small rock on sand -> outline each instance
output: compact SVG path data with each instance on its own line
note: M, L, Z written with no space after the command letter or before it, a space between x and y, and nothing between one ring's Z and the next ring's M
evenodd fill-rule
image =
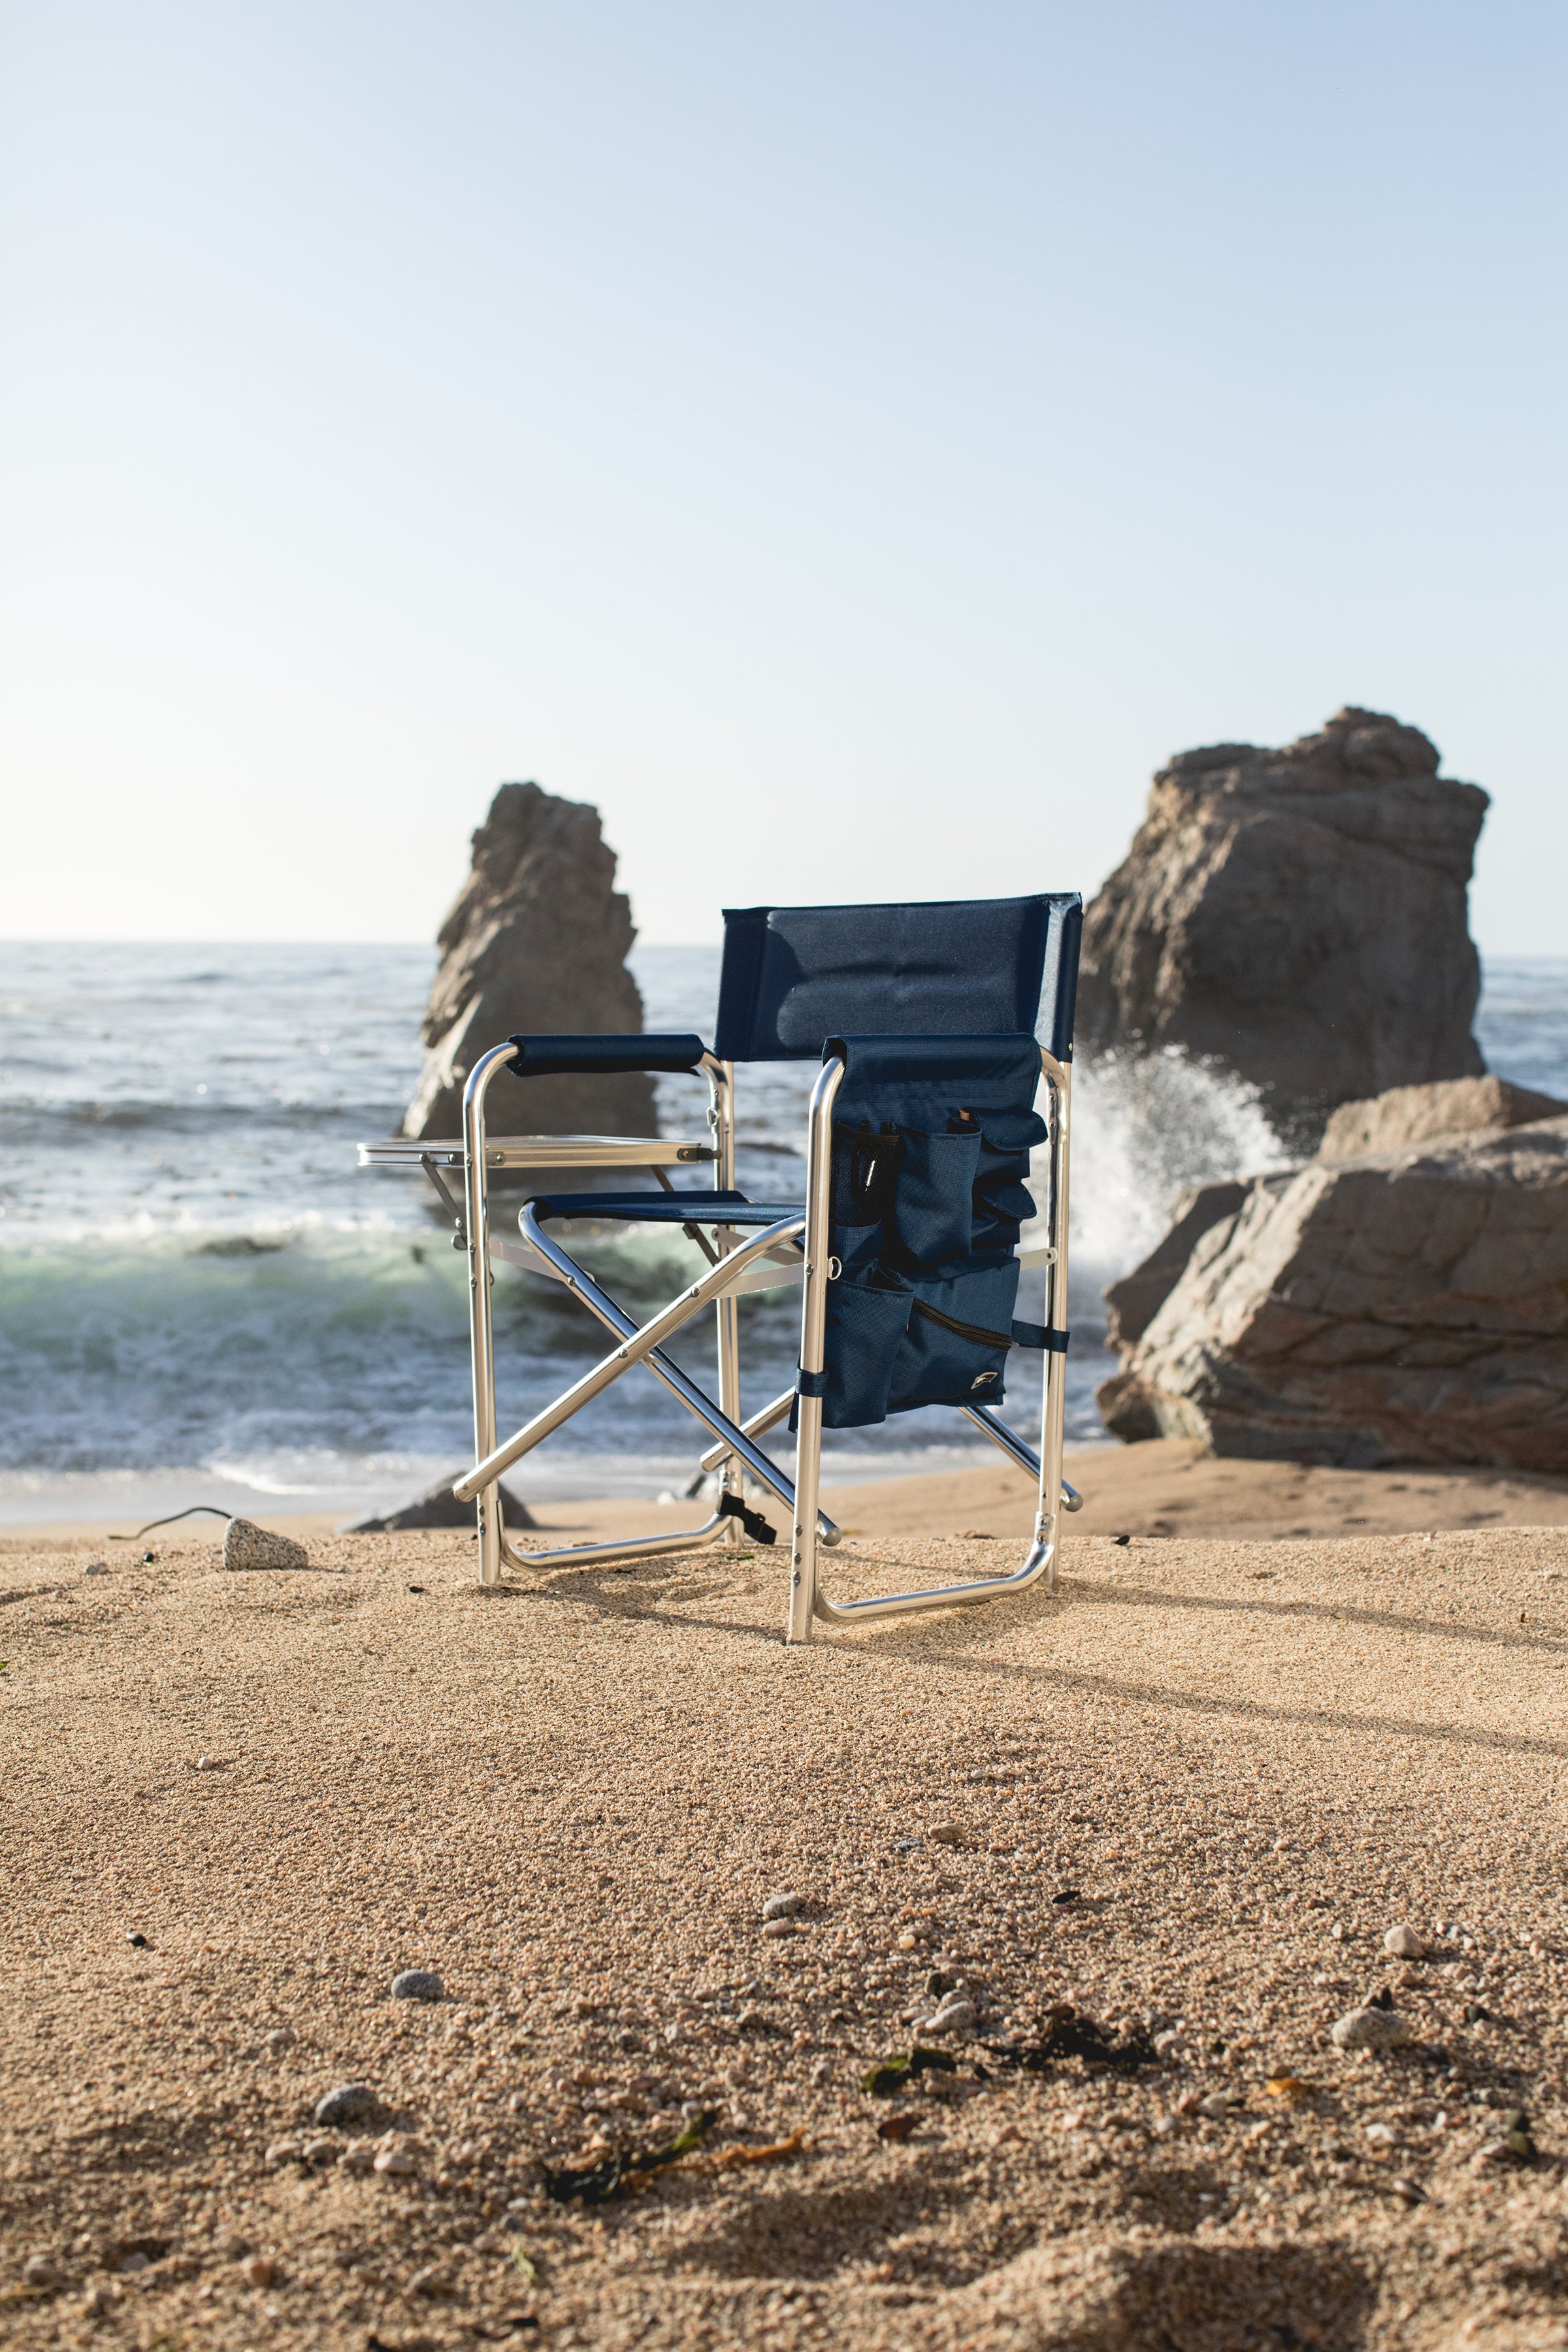
M338 2086L324 2095L314 2107L314 2120L319 2125L326 2126L342 2126L374 2118L380 2111L382 2103L373 2087L362 2083L352 2083Z
M443 1981L437 1972L421 1969L404 1969L394 1978L390 1990L394 1998L426 2001L441 2001L445 1997Z
M793 1936L796 1932L793 1919L786 1917L775 1917L766 1921L763 1929L763 1937L770 1938L782 1938Z
M1408 1958L1420 1958L1426 1949L1423 1938L1412 1928L1405 1925L1398 1925L1388 1928L1383 1938L1383 1948L1388 1956Z
M1386 2050L1405 2044L1412 2038L1407 2021L1395 2012L1377 2008L1364 2008L1349 2012L1335 2022L1329 2036L1335 2046L1344 2050Z
M792 1891L781 1891L772 1895L763 1902L763 1919L766 1922L787 1918L799 1912L803 1906L803 1897Z
M84 1574L89 1576L98 1576L106 1575L110 1572L107 1562L94 1562L87 1565L84 1570Z
M962 1823L954 1821L947 1821L927 1829L926 1835L931 1842L948 1847L958 1848L969 1843L969 1832Z
M228 1521L223 1546L223 1566L229 1570L301 1570L309 1566L309 1556L303 1546L239 1517Z

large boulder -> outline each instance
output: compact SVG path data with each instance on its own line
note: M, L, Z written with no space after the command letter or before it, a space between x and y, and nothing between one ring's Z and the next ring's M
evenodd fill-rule
M1439 753L1426 735L1385 714L1347 708L1315 733L1277 751L1233 742L1180 754L1154 776L1146 818L1125 860L1093 899L1085 918L1077 1023L1080 1045L1154 1050L1170 1045L1220 1061L1259 1087L1276 1114L1320 1116L1333 1105L1394 1087L1482 1074L1485 1065L1469 1028L1479 992L1479 961L1467 929L1467 887L1489 796L1477 786L1438 778Z
M1441 1135L1504 1130L1542 1119L1568 1114L1568 1103L1489 1075L1428 1086L1399 1087L1369 1100L1344 1103L1330 1116L1318 1152L1320 1160L1342 1160L1422 1142Z
M1106 1344L1112 1350L1128 1350L1138 1342L1176 1284L1198 1241L1215 1224L1235 1216L1247 1195L1248 1179L1232 1179L1194 1186L1177 1194L1171 1206L1172 1225L1152 1252L1127 1275L1107 1286L1101 1293L1108 1308Z
M1253 1181L1238 1211L1209 1226L1119 1374L1099 1391L1108 1427L1129 1441L1154 1435L1196 1437L1216 1454L1352 1465L1470 1463L1541 1472L1568 1472L1568 1116L1496 1131L1448 1136Z
M625 961L635 937L627 898L615 890L616 856L604 842L596 809L547 793L534 782L510 782L499 788L486 820L472 835L472 871L438 932L439 963L422 1026L426 1058L403 1129L411 1138L460 1136L462 1085L479 1055L513 1034L636 1034L643 1028L642 999ZM488 1116L493 1131L533 1134L609 1133L649 1135L657 1132L652 1080L637 1073L607 1076L548 1076L518 1085L503 1077L491 1091Z

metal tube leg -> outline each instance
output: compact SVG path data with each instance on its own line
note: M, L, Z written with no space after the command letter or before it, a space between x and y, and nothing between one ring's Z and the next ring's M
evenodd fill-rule
M717 1155L714 1181L721 1191L734 1188L733 1064L719 1064L709 1069L710 1094L710 1124ZM727 1418L738 1423L741 1417L738 1303L732 1296L720 1298L716 1309L719 1406ZM720 1472L722 1496L743 1497L743 1473L732 1453L725 1457ZM738 1541L742 1531L738 1517L731 1517L726 1533L728 1540ZM722 1233L718 1237L719 1249L727 1255L731 1243Z
M1053 1096L1049 1160L1052 1256L1049 1270L1046 1326L1053 1332L1067 1330L1068 1256L1068 1187L1070 1110L1070 1067L1046 1056L1046 1076ZM1047 1351L1043 1373L1039 1496L1036 1528L1036 1547L1049 1545L1047 1591L1055 1592L1058 1581L1058 1529L1063 1499L1062 1475L1067 1359L1065 1353Z
M496 1438L491 1286L488 1244L484 1098L491 1079L504 1063L515 1057L516 1049L510 1043L483 1055L469 1074L464 1091L464 1181L469 1294L470 1339L476 1461L482 1461L495 1450ZM493 1588L500 1582L502 1531L499 1480L483 1487L476 1497L481 1585Z
M820 1480L822 1402L819 1397L802 1397L799 1402L795 1514L792 1540L792 1569L786 1639L787 1643L811 1642L816 1609L818 1550L816 1519Z
M826 1310L830 1232L832 1108L844 1075L844 1063L836 1057L826 1063L813 1088L808 1125L805 1270L803 1296L792 1568L786 1640L792 1643L810 1642L817 1609L817 1519L820 1482L822 1399L818 1390L825 1361Z

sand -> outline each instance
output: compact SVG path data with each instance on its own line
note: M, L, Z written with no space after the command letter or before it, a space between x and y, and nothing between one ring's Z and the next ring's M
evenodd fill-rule
M464 1536L316 1538L309 1573L227 1576L205 1535L175 1528L154 1561L86 1577L95 1546L0 1549L9 1968L1 2155L5 2326L17 2345L194 2346L839 2346L1217 2352L1246 2347L1568 2346L1563 1779L1568 1751L1568 1531L1492 1526L1448 1533L1240 1542L1073 1532L1059 1592L781 1646L781 1561L749 1545L478 1592ZM933 1969L973 1986L984 2040L934 2035L956 2065L888 2100L859 2088L867 2068L911 2044L906 2014ZM693 2106L716 2114L697 2158L599 2208L551 2201L541 2169L667 2144ZM831 1565L836 1590L994 1570L996 1541L907 1535L850 1538ZM1124 2075L1069 2057L1036 2074L1008 2066L1067 2005L1150 2059ZM1384 1986L1411 2040L1383 2055L1339 2053L1329 2026ZM349 2080L379 2094L374 2123L319 2132L312 2104ZM437 1969L447 1997L429 2005L389 1997L400 1968ZM763 1936L763 1899L785 1888L805 1898L794 1933ZM357 2173L342 2153L390 2132L396 2169ZM1432 1957L1386 1959L1384 1930L1405 1922ZM1509 2149L1506 2115L1527 2110L1538 2156Z
M1076 1450L1066 1458L1066 1475L1084 1496L1084 1507L1067 1523L1078 1534L1199 1535L1267 1540L1503 1525L1568 1525L1568 1478L1479 1469L1358 1471L1214 1459L1193 1442L1168 1440ZM994 1454L963 1470L825 1486L824 1505L843 1527L868 1535L1027 1537L1036 1506L1033 1484ZM660 1507L635 1498L533 1505L539 1528L558 1543L603 1540L699 1523L706 1508L691 1504ZM0 1530L0 1543L89 1543L118 1559L124 1548L108 1540L118 1521L49 1522ZM263 1524L307 1541L332 1535L345 1524L341 1514L279 1514L258 1504L253 1515ZM221 1521L199 1520L159 1532L154 1540L175 1543L221 1527ZM780 1529L784 1515L768 1497L752 1497ZM526 1475L513 1480L526 1496Z

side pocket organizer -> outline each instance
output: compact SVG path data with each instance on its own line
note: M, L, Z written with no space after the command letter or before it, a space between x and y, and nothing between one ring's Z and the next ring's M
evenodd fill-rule
M886 1420L890 1379L910 1317L914 1293L886 1275L868 1281L856 1281L845 1276L827 1284L825 1344L824 1426L836 1429L873 1425Z
M888 1411L897 1412L929 1404L963 1405L995 1402L1003 1397L1018 1275L1016 1264L1012 1261L943 1283L921 1286L913 1301L905 1336L900 1346L888 1396Z
M973 1192L973 1251L981 1253L1016 1248L1021 1223L1037 1214L1037 1203L1027 1186L1030 1148L1045 1141L1049 1132L1044 1120L1032 1111L982 1114L983 1139Z
M837 1227L863 1228L882 1223L891 1201L904 1147L897 1129L889 1124L878 1134L866 1120L857 1127L834 1123L830 1222Z
M973 1194L981 1156L982 1134L977 1127L942 1133L931 1133L902 1127L899 1131L904 1150L886 1224L890 1250L897 1263L913 1272L929 1271L970 1255L973 1220Z

